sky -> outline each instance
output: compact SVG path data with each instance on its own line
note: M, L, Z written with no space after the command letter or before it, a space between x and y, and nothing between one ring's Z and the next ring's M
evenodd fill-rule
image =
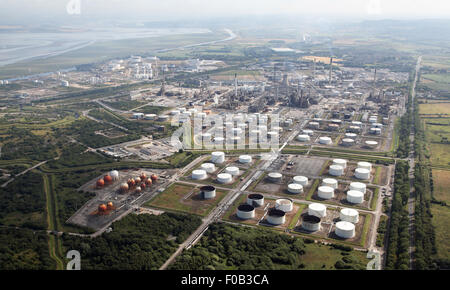
M279 15L283 14L316 15L333 15L338 17L354 16L360 18L368 17L389 18L450 18L450 0L444 0L0 0L0 24L10 21L18 23L29 21L39 21L45 19L69 19L73 17L82 17L96 19L102 19L106 18L119 20L134 19L142 19L158 21L165 20L188 19L223 17L231 17L247 15Z

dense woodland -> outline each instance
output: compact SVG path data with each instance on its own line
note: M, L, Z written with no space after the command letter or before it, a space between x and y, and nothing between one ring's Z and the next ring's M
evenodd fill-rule
M112 225L113 231L92 239L66 235L63 235L63 244L65 249L75 249L81 252L81 268L85 270L154 270L159 268L170 256L177 248L179 243L183 242L201 223L201 219L197 216L171 213L165 213L161 215L150 215L146 214L138 215L131 214L116 222Z
M188 250L183 252L169 268L173 270L218 270L233 269L244 270L293 269L302 269L308 266L302 257L306 254L305 242L314 242L311 240L305 240L287 235L265 230L226 224L224 223L217 223L211 225L197 245ZM365 263L361 261L354 255L352 255L352 249L348 247L336 247L341 251L342 259L336 262L335 268L344 269L365 269Z
M46 232L35 232L31 230L10 228L0 228L0 269L5 270L47 270L54 269L55 266L53 261L50 257L48 245L48 238Z

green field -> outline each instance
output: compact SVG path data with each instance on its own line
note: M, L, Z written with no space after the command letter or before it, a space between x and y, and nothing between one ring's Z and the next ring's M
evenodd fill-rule
M435 228L436 241L437 251L438 251L437 255L439 258L450 259L450 233L448 229L448 221L450 221L450 208L439 205L433 204L431 209L433 216L433 224Z
M433 197L437 200L441 201L445 201L448 204L450 204L450 190L449 192L450 184L450 171L446 170L441 170L433 169L432 173L433 179L433 186L434 184L433 193Z

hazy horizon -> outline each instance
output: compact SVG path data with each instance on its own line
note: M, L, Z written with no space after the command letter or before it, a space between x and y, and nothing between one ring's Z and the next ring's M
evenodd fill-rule
M121 22L195 20L210 20L216 18L227 18L251 16L259 17L278 15L312 17L320 15L336 19L343 18L347 20L378 19L395 19L440 18L450 19L450 4L444 0L397 0L393 1L383 0L341 0L337 1L329 0L276 0L230 0L226 1L214 0L166 0L162 1L148 0L33 0L0 0L0 24L38 24L52 22L60 22L67 23L79 21L114 21Z

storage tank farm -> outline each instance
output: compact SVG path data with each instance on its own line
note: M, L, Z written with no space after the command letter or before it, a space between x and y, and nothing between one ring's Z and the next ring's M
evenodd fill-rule
M207 178L208 176L207 177L207 172L205 170L201 169L196 169L198 170L193 170L192 173L192 179L195 180L203 180Z
M238 167L232 166L225 168L225 172L231 174L233 176L238 176L240 172Z
M201 192L202 195L204 199L212 199L216 197L216 189L215 187L210 185L205 185L207 186L203 186L200 188Z
M208 173L212 173L216 171L216 167L215 167L214 163L204 163L201 165L201 169L206 171Z
M329 174L333 176L342 176L344 173L344 167L340 165L332 164L329 168Z
M333 159L333 161L332 165L337 165L343 167L345 169L347 166L347 160L343 159Z
M365 194L366 192L366 187L367 187L365 183L359 182L351 182L349 188L351 190L359 191Z
M220 151L216 151L211 153L211 162L217 164L222 164L225 160L225 153Z
M288 192L294 194L298 194L303 192L303 186L300 184L296 183L292 183L288 185Z
M252 162L252 157L249 155L240 155L239 158L239 162L243 164L247 164Z
M228 184L232 182L233 180L233 178L231 174L227 173L221 173L217 175L217 182L221 183L222 184Z
M348 190L347 192L347 196L346 198L349 203L358 204L360 204L364 202L364 193L360 192L362 191L354 190Z

